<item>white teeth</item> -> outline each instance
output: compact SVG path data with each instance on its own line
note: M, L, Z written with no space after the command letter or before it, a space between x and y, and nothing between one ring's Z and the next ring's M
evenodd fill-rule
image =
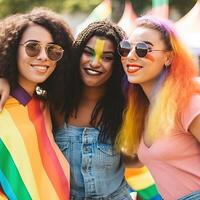
M48 66L32 65L33 69L39 72L45 73L48 69Z
M137 66L138 67L134 66L129 66L128 69L131 70L135 70L141 68Z
M47 69L47 66L34 66L34 68L41 70L43 70Z
M90 69L86 69L86 71L88 74L95 75L100 75L101 73L102 72L98 72Z

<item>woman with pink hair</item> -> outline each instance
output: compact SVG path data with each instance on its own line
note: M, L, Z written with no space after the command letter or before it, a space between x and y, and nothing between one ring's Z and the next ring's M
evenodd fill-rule
M117 147L128 155L138 155L132 156L132 167L137 157L143 164L147 166L154 178L160 193L165 200L186 199L200 199L200 162L200 147L199 143L200 139L200 87L195 78L198 74L198 68L194 65L191 57L180 41L172 26L167 22L145 16L138 19L136 23L136 28L128 40L120 42L118 49L127 78L125 89L127 96L127 106L124 113L124 121L116 142Z

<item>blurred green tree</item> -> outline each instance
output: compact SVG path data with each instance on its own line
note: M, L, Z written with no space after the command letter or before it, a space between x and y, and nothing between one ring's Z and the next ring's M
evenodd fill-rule
M103 1L101 0L89 0L91 1L85 0L65 0L64 3L64 9L71 13L80 11L85 12L89 12L93 9L100 3Z
M58 11L58 12L63 10L64 0L0 0L0 18L2 18L9 15L17 13L23 13L30 10L34 7L39 6L47 7L53 9L54 11Z

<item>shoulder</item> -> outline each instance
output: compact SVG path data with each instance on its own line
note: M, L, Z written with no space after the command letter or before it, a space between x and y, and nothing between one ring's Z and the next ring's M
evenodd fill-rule
M189 127L189 131L200 143L200 131L199 133L200 127L200 114L198 114L192 121Z
M182 116L181 121L182 119L182 124L185 130L188 131L188 130L192 123L200 118L200 94L195 94L197 95L193 95L190 100L188 105L184 112L183 114L182 112Z
M199 112L200 110L200 94L196 94L192 96L189 102L188 106L186 110L189 112L190 110L190 114L192 112Z

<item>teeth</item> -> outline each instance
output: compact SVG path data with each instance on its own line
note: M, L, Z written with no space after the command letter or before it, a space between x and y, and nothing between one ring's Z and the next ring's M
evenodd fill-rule
M32 65L32 67L35 71L43 73L47 72L48 68L48 66Z
M32 66L35 68L39 70L46 70L47 68L47 66Z
M90 69L86 69L86 71L88 74L95 75L100 75L101 73L102 72L98 72Z
M136 66L129 66L128 68L129 70L133 70L140 69L140 67Z
M140 66L132 65L128 65L127 68L127 72L130 73L134 73L138 71L143 67Z

